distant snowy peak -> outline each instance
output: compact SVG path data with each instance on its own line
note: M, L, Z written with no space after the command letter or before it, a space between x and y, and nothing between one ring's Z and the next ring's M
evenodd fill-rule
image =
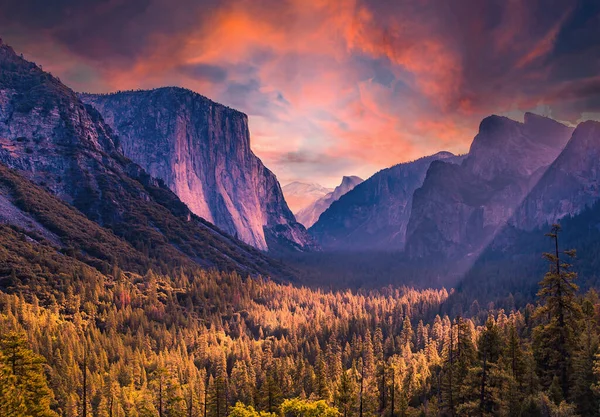
M282 187L282 190L287 203L292 212L296 213L312 204L329 193L333 191L333 189L325 187L316 183L307 183L295 181Z
M312 226L319 219L320 215L324 212L336 201L345 194L352 190L359 184L363 182L362 178L355 176L344 176L341 183L333 190L314 202L314 203L304 208L296 213L296 220L308 228Z

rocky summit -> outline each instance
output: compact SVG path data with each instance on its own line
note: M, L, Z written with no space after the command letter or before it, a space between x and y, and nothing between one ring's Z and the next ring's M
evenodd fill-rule
M136 264L140 272L156 263L162 268L168 265L216 267L225 270L236 270L243 273L277 274L273 263L259 251L241 242L190 212L187 206L158 179L150 175L141 167L122 154L120 142L98 112L92 107L82 102L73 91L36 65L21 58L8 45L0 44L0 163L13 170L22 180L12 176L11 171L3 169L1 178L8 189L2 189L4 207L11 205L12 219L26 218L27 214L19 215L15 207L38 207L33 217L37 221L47 225L54 234L60 229L64 245L70 247L81 234L77 230L89 231L75 215L68 218L77 220L60 220L61 214L52 209L57 204L43 203L50 199L40 191L39 195L32 195L32 187L18 185L31 181L76 209L102 228L110 230L153 262L144 265ZM83 256L88 256L90 250L80 246ZM98 232L98 239L102 239L102 233Z
M251 150L247 116L186 89L169 87L146 91L121 92L107 95L80 94L81 99L96 109L117 134L124 154L167 185L193 212L232 235L262 250L272 249L282 244L301 250L313 248L313 242L302 225L296 222L294 216L288 207L276 177Z
M404 247L407 224L410 216L414 190L421 186L428 168L433 161L442 160L452 163L460 162L463 158L445 151L437 154L382 170L360 184L333 203L309 230L323 248L334 250L402 250Z
M577 126L565 148L534 185L531 191L516 211L510 223L520 229L529 230L553 223L567 216L575 215L594 204L600 197L600 123L595 121L586 121Z
M309 206L321 198L332 192L334 190L315 183L307 183L295 181L282 187L284 195L290 209L296 214L301 210Z
M497 231L509 221L516 210L543 174L561 152L572 134L572 129L551 119L527 113L523 123L499 116L491 116L484 119L465 159L460 166L437 161L431 164L422 187L415 191L412 211L407 230L407 252L414 257L423 257L435 254L454 257L477 253L493 238Z

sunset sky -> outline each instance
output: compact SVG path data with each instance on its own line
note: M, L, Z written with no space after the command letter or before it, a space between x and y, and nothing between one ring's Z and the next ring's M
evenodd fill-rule
M186 87L248 114L254 152L276 173L282 185L296 179L331 186L338 184L342 175L358 175L365 178L382 168L442 150L465 153L483 117L495 112L519 119L528 110L573 123L581 119L600 118L600 1L506 0L429 0L407 1L379 0L55 0L0 0L0 38L78 91L100 92L176 85Z

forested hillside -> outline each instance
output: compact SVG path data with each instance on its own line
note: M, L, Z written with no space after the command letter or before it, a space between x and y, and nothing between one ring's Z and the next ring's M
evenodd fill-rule
M539 305L528 305L518 311L487 309L474 302L469 306L446 306L449 295L445 290L388 289L366 293L316 291L228 273L176 269L167 274L127 272L115 265L105 274L71 257L10 236L14 229L4 228L0 263L14 255L13 241L26 256L11 261L14 266L0 299L0 415L29 416L227 416L280 415L408 416L469 415L538 416L597 415L599 405L597 352L600 302L595 291L579 296L566 263L569 253L561 253L557 272L555 254L548 255L549 271L541 284ZM34 275L25 282L15 275L16 264L29 262ZM438 315L441 311L460 307L466 310L463 315Z

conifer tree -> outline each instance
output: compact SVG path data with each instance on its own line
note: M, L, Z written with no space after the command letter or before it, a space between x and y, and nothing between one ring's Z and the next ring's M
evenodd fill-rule
M48 387L43 368L44 361L42 357L34 353L28 348L25 336L14 331L10 331L0 337L0 415L20 417L57 417L56 413L50 409L53 399L52 391Z
M316 360L315 368L316 382L315 391L317 395L318 399L329 401L330 394L329 385L329 380L327 372L327 367L325 362L320 352L319 353Z
M227 415L228 411L228 378L226 364L225 352L222 351L219 356L216 368L215 376L209 380L208 414L209 417L223 417Z
M526 382L526 378L527 368L523 350L514 323L510 323L508 329L508 339L500 360L500 366L506 375L506 380L501 389L504 395L503 407L504 413L509 417L516 417L520 414L524 397L524 389Z
M497 398L494 398L492 391L494 382L492 376L495 372L497 375L497 363L500 357L503 344L502 338L499 330L492 316L489 315L485 328L479 336L478 345L478 351L481 363L480 393L479 394L479 408L482 413L490 413L498 409Z
M596 332L597 324L595 318L595 313L593 301L595 293L589 293L583 301L582 308L583 318L581 328L581 333L573 359L573 372L571 382L571 399L576 406L578 413L584 416L592 415L600 411L600 407L599 396L591 389L596 380L594 374L594 364L596 353L598 352L599 344L598 336Z
M400 336L401 342L401 346L406 346L407 344L411 346L411 349L413 345L414 331L413 331L410 319L408 315L407 314L404 318L402 329Z
M342 372L339 380L334 398L334 403L342 415L344 417L352 416L355 409L357 396L355 384L349 370Z
M548 388L556 376L558 379L558 388L562 391L559 397L566 398L569 394L569 385L572 373L572 367L573 349L576 343L576 337L577 321L581 315L580 308L574 297L578 288L574 281L578 275L570 270L571 265L563 261L561 255L565 255L570 258L575 258L575 250L559 251L559 240L560 226L556 223L546 236L550 237L555 245L552 253L544 253L544 257L549 261L549 270L541 282L538 294L541 304L536 313L542 323L534 329L533 342L538 374L544 387Z

